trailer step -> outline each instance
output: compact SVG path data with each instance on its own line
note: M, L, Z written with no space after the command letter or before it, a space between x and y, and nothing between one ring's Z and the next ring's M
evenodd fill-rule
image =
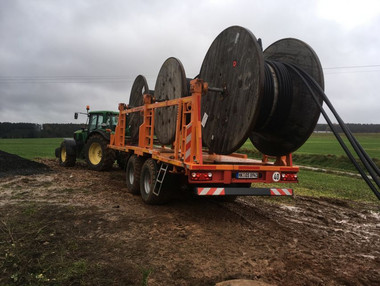
M219 188L215 187L212 188L208 187L197 187L195 188L197 195L202 196L226 196L230 195L247 196L293 196L294 194L293 189L269 188L240 188L230 187L222 188L224 187Z

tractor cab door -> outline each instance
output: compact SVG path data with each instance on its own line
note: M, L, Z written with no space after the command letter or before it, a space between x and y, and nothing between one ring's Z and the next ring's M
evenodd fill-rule
M101 129L102 128L103 118L103 114L91 114L89 120L88 132L90 133L95 130L97 129Z

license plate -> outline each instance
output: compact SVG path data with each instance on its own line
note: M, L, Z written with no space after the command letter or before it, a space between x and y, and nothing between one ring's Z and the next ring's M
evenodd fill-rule
M238 174L237 172L236 178L241 179L254 179L258 178L258 173L256 172L239 172Z

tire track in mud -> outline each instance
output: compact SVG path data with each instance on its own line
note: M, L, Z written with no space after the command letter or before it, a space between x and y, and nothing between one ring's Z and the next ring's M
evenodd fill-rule
M268 244L276 245L288 241L287 247L276 253L280 261L289 260L296 264L301 260L305 263L299 266L307 272L312 268L311 282L316 275L321 281L316 280L309 284L356 285L360 284L377 285L380 278L380 208L377 206L325 198L296 197L290 204L280 204L261 199L249 197L241 197L234 203L218 203L230 211L235 213L252 227L258 229L257 233L264 229L269 230L270 235L266 237ZM359 277L360 283L356 282L355 274ZM335 282L326 283L330 279ZM267 221L262 223L261 218Z

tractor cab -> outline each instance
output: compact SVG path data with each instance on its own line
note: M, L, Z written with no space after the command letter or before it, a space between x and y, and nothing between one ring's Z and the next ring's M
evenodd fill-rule
M105 111L99 111L95 112L90 112L89 115L88 131L91 132L95 130L104 130L109 129L113 131L114 131L118 121L118 114L117 112Z

